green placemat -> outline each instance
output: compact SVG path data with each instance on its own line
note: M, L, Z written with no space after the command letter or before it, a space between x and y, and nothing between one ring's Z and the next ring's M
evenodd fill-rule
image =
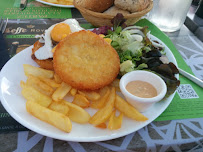
M180 75L179 79L180 79L181 84L178 90L179 90L177 94L177 91L171 103L167 109L156 119L156 121L169 120L179 119L192 118L198 118L203 117L203 89L199 86L188 79ZM136 25L141 26L148 26L151 32L151 34L162 40L168 47L171 50L175 57L177 61L178 65L178 67L188 72L189 73L194 75L190 68L185 62L180 54L172 42L167 35L160 30L156 26L146 19L143 19L136 23ZM187 96L185 97L180 95L183 93Z
M1 0L0 5L0 17L5 17L11 19L29 19L54 18L72 18L71 10L70 8L52 7L48 5L44 5L34 0L28 0L28 3L26 8L22 11L19 8L20 4L20 0Z

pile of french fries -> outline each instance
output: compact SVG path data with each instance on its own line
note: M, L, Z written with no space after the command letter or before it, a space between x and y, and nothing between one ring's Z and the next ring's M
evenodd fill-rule
M107 128L111 130L115 130L121 128L123 119L123 116L126 116L137 121L145 121L148 119L146 117L137 111L134 107L129 104L122 98L116 94L116 91L119 91L119 80L115 80L112 84L101 89L96 91L86 91L78 90L63 82L61 80L57 74L50 70L46 70L41 68L26 64L23 64L24 72L27 77L26 82L22 81L20 83L22 90L22 94L26 100L26 109L29 113L37 118L54 126L57 128L66 132L70 132L72 129L72 121L81 124L89 123L99 128ZM84 108L90 108L98 109L96 113L92 117ZM72 102L63 100L68 94L74 97ZM116 113L120 113L117 117Z

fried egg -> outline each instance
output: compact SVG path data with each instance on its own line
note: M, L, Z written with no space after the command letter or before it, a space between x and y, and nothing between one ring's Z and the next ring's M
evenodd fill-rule
M55 44L56 43L60 42L63 39L68 35L75 32L82 30L84 30L79 24L77 20L73 19L68 19L64 21L53 25L46 30L45 31L45 35L43 36L44 42L45 43L43 47L39 48L35 53L35 57L40 60L44 60L49 58L53 58L53 54L52 50L54 47L53 40Z

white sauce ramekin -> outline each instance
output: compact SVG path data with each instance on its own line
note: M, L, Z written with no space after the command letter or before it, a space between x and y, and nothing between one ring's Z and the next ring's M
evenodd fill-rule
M138 110L138 111L143 112L147 111L154 103L158 102L162 99L163 99L166 94L167 90L167 87L165 83L162 78L161 78L157 75L151 72L140 70L136 70L138 71L133 71L126 74L120 79L120 88L122 93L125 97L127 101L128 102ZM150 98L142 98L134 95L127 91L126 88L127 84L132 81L137 81L135 80L144 81L150 83L157 91L157 96Z

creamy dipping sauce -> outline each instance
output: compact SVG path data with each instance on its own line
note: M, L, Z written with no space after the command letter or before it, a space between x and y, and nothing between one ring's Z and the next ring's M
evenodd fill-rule
M153 87L150 83L142 81L136 80L137 81L132 81L128 83L126 87L127 91L136 96L143 98L151 98L157 96L157 91L154 86Z

